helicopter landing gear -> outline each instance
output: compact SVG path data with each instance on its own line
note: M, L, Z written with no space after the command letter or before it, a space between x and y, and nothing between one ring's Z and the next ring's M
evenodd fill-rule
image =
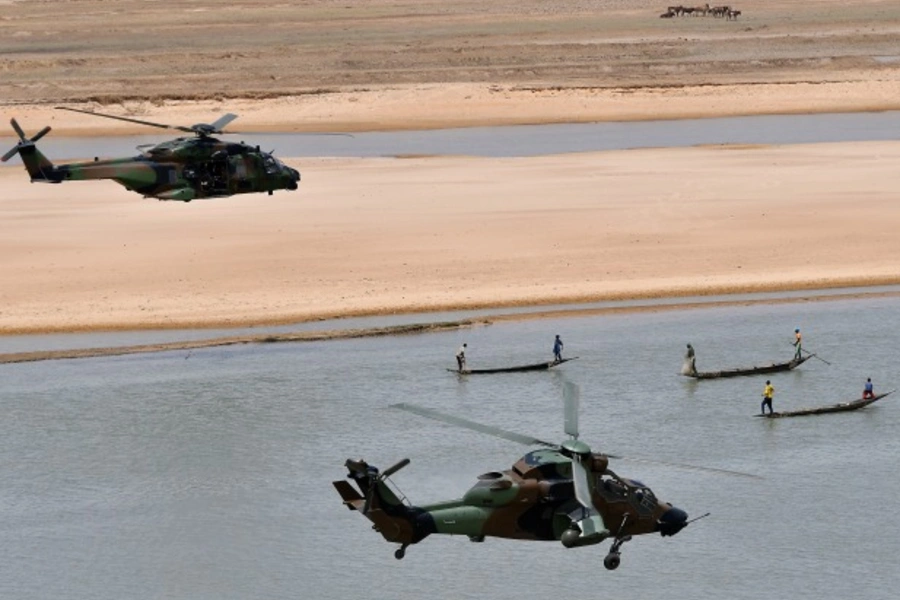
M629 541L633 538L629 535L624 537L617 537L611 546L608 554L604 559L604 565L607 570L615 570L619 565L621 561L621 554L620 549L623 543Z
M409 544L403 544L400 548L395 551L394 555L397 560L400 560L404 558L406 549L408 545Z

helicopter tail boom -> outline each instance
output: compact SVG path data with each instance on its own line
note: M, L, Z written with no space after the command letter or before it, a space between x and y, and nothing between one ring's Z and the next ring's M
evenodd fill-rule
M420 523L419 515L422 511L405 503L389 487L385 479L409 463L407 458L381 472L361 460L347 460L348 477L358 485L359 491L346 481L334 481L333 485L342 498L345 506L360 513L373 523L375 530L379 532L386 541L402 544L404 548L410 544L417 543L434 531L433 526L427 526L427 521Z
M37 149L36 142L51 131L51 126L46 126L29 140L14 118L9 122L19 137L17 144L0 158L4 163L19 153L33 183L38 182L60 183L63 177L49 159L48 159Z

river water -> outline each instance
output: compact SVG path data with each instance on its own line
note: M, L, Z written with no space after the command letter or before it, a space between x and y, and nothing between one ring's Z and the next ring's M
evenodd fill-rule
M519 157L566 153L657 147L678 147L709 144L787 144L895 140L900 129L900 110L883 112L794 115L775 115L633 122L610 122L524 126L482 127L413 131L365 132L347 135L243 133L225 136L228 141L242 140L287 157L373 157L411 155L460 155L494 157ZM109 137L62 137L51 134L39 141L39 147L51 160L60 161L98 157L133 156L137 145L155 144L171 139L172 135L152 135ZM12 147L16 141L9 130L0 130L0 148ZM23 123L26 133L32 135L46 123ZM9 164L21 163L17 155Z
M699 369L710 370L788 359L793 328L802 327L808 348L832 364L811 360L793 372L772 375L776 410L834 403L858 397L867 376L882 390L898 385L894 346L900 327L900 298L875 298L713 307L509 322L454 332L308 343L266 344L102 358L0 365L0 598L118 599L129 598L225 599L252 598L536 598L540 597L878 599L894 598L899 587L900 481L895 474L900 445L900 399L892 396L860 412L772 421L755 418L765 380L759 377L699 382L678 376L685 343L695 345ZM388 408L394 402L408 402L549 440L563 439L561 400L565 381L581 389L581 438L597 449L636 458L651 458L754 473L755 479L628 460L613 461L615 471L642 481L693 516L713 513L672 538L642 536L624 545L622 567L610 573L601 566L607 545L567 550L561 544L433 536L408 550L402 562L359 514L346 510L330 483L344 476L343 460L362 457L383 468L406 456L413 462L393 478L411 501L419 504L460 496L481 472L507 468L529 448ZM566 343L565 354L581 357L550 372L461 377L449 372L456 347L467 341L470 367L515 364L548 358L557 332Z

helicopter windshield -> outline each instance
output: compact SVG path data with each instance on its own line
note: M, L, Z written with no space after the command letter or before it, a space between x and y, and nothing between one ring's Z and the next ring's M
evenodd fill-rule
M283 168L283 164L277 159L270 155L265 155L263 161L265 170L267 174L272 175L279 173Z

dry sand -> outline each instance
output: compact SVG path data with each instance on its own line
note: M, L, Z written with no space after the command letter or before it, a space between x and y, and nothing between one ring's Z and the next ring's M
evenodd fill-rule
M281 323L330 316L432 309L899 282L897 171L900 143L855 143L784 147L700 148L599 153L519 159L432 158L288 161L303 173L300 191L180 204L144 200L110 182L75 182L57 186L29 185L22 167L0 167L0 333ZM447 2L356 1L191 3L80 0L0 3L0 109L4 118L15 116L30 133L49 123L57 135L118 134L146 129L51 109L58 103L180 125L209 120L226 111L239 113L234 130L340 131L506 124L900 109L900 3L871 0L760 0L744 6L738 22L708 17L659 19L663 6L636 0Z
M900 160L900 142L767 147L656 149L514 159L454 158L290 160L305 174L300 191L181 204L143 200L110 182L74 182L57 186L27 184L20 168L0 169L0 218L6 231L0 240L1 330L5 332L276 323L341 315L702 293L900 282L896 166Z

